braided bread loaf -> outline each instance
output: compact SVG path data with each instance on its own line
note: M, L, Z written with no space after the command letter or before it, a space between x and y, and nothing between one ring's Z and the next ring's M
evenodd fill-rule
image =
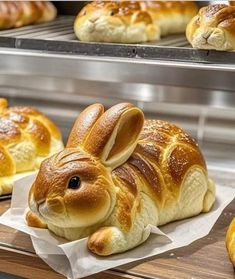
M55 19L57 13L56 9L53 4L49 2L39 1L0 1L0 29L6 29L24 26L26 25L39 23L51 21L51 20Z
M181 129L172 124L158 120L148 120L144 122L144 117L142 111L133 105L124 103L115 106L104 112L104 107L99 104L92 105L80 114L73 127L66 148L43 162L41 166L37 177L31 188L29 195L29 206L31 210L26 217L28 225L42 228L46 227L57 235L73 240L89 236L88 248L95 253L103 256L121 252L133 248L146 240L150 234L144 230L148 224L161 225L196 215L210 210L215 200L215 190L214 183L209 179L204 159L196 143Z
M185 32L186 27L191 18L198 12L198 7L194 2L186 1L124 1L108 2L95 1L85 6L78 15L74 24L74 30L76 35L81 41L128 43L137 43L156 40L165 35L181 33Z
M231 223L227 232L226 239L226 245L229 255L230 259L234 266L235 266L235 218L234 218Z
M27 107L17 107L7 108L7 101L4 99L0 99L0 195L10 193L13 185L14 179L24 173L38 169L42 161L47 157L62 149L63 145L61 139L61 135L58 129L46 116L34 109Z
M213 49L222 51L235 50L235 6L230 6L222 4L217 4L211 5L201 8L198 15L193 18L188 25L186 31L186 35L188 40L194 48L205 49Z

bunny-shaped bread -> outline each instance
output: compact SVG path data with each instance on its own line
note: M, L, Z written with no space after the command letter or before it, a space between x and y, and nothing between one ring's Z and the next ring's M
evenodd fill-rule
M132 43L137 43L156 40L163 36L173 34L184 33L187 25L191 18L197 14L198 8L195 2L189 1L95 1L88 4L79 12L74 24L74 31L79 40L83 41L92 42Z
M230 259L234 266L235 266L235 219L234 217L228 229L226 236L226 245L227 249Z
M46 116L34 109L29 107L15 107L7 108L7 103L6 99L0 99L0 195L11 193L14 180L27 172L37 170L39 167L42 160L63 149L63 145L61 139L61 135L58 129Z
M188 25L186 31L186 35L188 40L194 48L203 49L213 49L223 51L231 50L235 50L235 6L230 6L222 4L216 4L214 5L210 5L206 7L201 8L198 15L193 18Z
M72 241L89 235L88 248L98 255L104 256L125 251L134 247L145 241L150 235L143 230L148 224L161 225L177 220L193 216L210 210L215 200L215 188L213 182L209 179L204 159L196 143L181 129L172 124L158 120L144 120L143 112L132 104L125 103L114 106L105 112L101 104L91 105L81 113L75 123L68 140L66 148L61 152L44 161L29 194L29 206L31 210L27 213L26 218L29 226L46 227L57 235Z

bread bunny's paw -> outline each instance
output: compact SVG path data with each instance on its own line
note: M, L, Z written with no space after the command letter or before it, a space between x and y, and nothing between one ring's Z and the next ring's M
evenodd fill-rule
M32 227L41 228L45 228L43 229L47 228L47 226L36 214L31 211L28 211L26 215L26 219L28 226Z
M88 241L88 246L89 250L96 254L100 256L107 256L116 253L122 252L126 242L125 235L121 230L116 227L103 227L93 234L90 237Z

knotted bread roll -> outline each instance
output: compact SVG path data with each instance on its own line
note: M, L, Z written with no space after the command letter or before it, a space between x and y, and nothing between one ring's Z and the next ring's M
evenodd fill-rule
M215 190L214 183L209 179L204 159L196 143L182 129L164 121L156 120L144 120L144 115L140 109L130 104L124 103L115 106L104 112L104 107L100 104L91 105L81 113L75 123L68 140L66 148L62 151L43 162L37 177L31 188L29 195L29 206L31 210L26 217L29 226L47 228L59 236L72 240L89 236L88 247L91 251L99 255L104 256L125 251L139 245L148 238L149 232L143 232L148 224L161 225L174 221L190 217L210 210L215 200Z
M0 1L0 29L6 29L19 27L31 24L46 22L54 20L57 14L57 10L52 3L44 1Z
M198 7L194 2L186 1L105 1L96 1L86 5L80 12L77 17L74 24L74 31L79 40L90 42L102 42L125 43L137 43L157 40L166 35L182 33L185 32L186 27L191 18L198 12Z
M214 4L216 5L211 5L201 8L198 15L194 17L188 25L186 31L186 35L188 40L194 48L203 49L212 49L222 51L235 50L235 6L230 6L222 4Z
M47 157L61 150L63 146L61 139L61 135L57 127L45 116L43 114L32 108L26 107L15 107L7 108L7 101L4 99L0 99L0 195L11 193L14 179L28 172L33 171L38 169L42 161Z

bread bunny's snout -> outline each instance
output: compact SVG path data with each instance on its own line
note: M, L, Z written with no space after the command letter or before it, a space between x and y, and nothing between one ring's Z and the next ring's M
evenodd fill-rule
M112 209L115 197L115 188L112 184L112 180L105 167L89 155L77 149L66 149L43 162L40 169L37 177L32 187L29 200L29 204L32 211L36 213L48 223L56 226L69 227L80 227L93 225L105 219Z

